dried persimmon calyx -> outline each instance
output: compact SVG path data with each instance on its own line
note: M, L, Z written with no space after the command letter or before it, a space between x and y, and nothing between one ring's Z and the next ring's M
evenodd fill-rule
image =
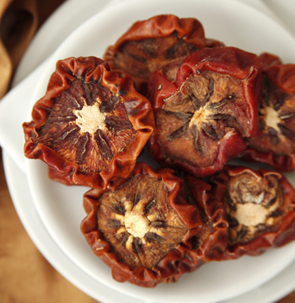
M155 72L150 79L148 95L154 110L156 126L156 130L150 142L152 152L156 159L169 165L177 165L189 172L201 177L212 174L216 171L221 169L225 163L245 150L246 146L242 138L256 135L258 131L258 114L257 114L261 80L260 65L257 56L234 48L221 47L221 48L200 50L187 57L177 71L176 84L166 77L168 68Z
M179 18L173 15L158 15L143 21L139 21L133 24L130 29L117 40L115 44L109 47L105 53L104 58L110 65L112 69L118 69L122 70L133 77L136 87L141 93L145 93L148 80L152 72L158 69L172 60L181 57L186 56L199 49L206 47L215 47L224 46L221 42L214 40L205 38L203 26L197 19L191 18Z
M81 230L95 254L111 267L114 279L121 282L128 281L134 284L147 287L153 287L159 283L164 282L176 281L183 273L195 270L198 264L198 259L194 258L193 262L188 262L187 258L192 247L191 239L202 229L203 223L197 206L187 203L183 193L184 180L176 176L172 170L166 169L155 171L145 163L137 163L130 177L120 184L103 190L93 189L84 194L84 207L88 215L82 222Z
M243 159L257 161L266 163L271 165L275 168L284 171L292 171L295 167L295 76L295 64L282 64L278 57L268 54L262 54L260 57L262 62L263 76L263 87L259 107L259 134L255 137L247 139L248 147Z
M70 58L58 61L55 73L51 76L46 94L34 105L32 113L33 120L29 123L24 123L25 141L25 155L29 158L39 158L49 165L50 178L68 184L84 185L94 187L107 186L108 182L119 177L126 177L134 167L137 157L153 130L153 116L148 100L136 92L131 78L110 71L108 65L100 59L93 57ZM122 161L120 167L115 163Z

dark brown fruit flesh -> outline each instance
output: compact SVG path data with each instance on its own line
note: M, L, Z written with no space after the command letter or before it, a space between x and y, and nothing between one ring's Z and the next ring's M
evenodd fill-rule
M187 228L167 202L168 196L168 192L164 183L156 178L146 175L136 175L125 182L113 192L107 192L102 195L99 200L99 206L97 216L98 224L98 228L111 246L113 251L118 257L120 262L128 264L131 269L143 266L152 270L156 265L168 252L179 244L187 231Z
M39 137L33 139L36 144L41 143L50 148L66 160L78 164L81 172L86 174L96 172L100 172L107 168L109 163L113 157L120 152L134 140L136 132L129 120L124 104L120 96L111 93L109 89L96 82L94 83L77 79L72 82L70 87L54 100L55 103L50 113L46 122L39 131Z
M295 94L287 93L280 89L270 82L266 76L264 78L263 92L261 98L259 112L259 125L260 131L258 136L248 140L250 149L251 147L261 152L272 152L277 155L289 155L295 153Z
M162 153L177 159L183 159L188 162L202 167L213 165L217 157L219 142L226 136L238 133L242 136L249 136L249 129L247 121L247 107L244 101L243 90L241 81L233 77L209 71L205 71L200 75L194 75L189 77L178 91L170 97L166 99L163 108L157 112L156 122L159 132L159 141L161 144Z
M141 40L137 41L127 41L116 55L114 61L117 66L131 75L148 80L152 72L153 72L174 59L188 55L197 49L196 47L180 39L175 35L167 37Z
M263 233L271 231L276 232L285 216L291 209L291 205L285 203L283 194L278 175L275 173L270 173L263 177L254 174L249 170L247 170L239 175L231 177L230 178L227 183L227 189L224 201L229 223L229 241L231 245L238 243L245 244L256 238Z

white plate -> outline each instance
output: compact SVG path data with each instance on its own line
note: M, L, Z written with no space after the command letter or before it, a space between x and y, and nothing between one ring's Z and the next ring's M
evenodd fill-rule
M84 272L79 266L69 259L67 255L63 253L55 241L49 234L36 210L29 188L28 182L26 176L23 171L19 168L6 151L3 151L3 159L6 178L13 201L19 216L26 230L37 247L47 260L66 278L73 284L87 294L95 299L105 303L152 303L151 301L139 300L123 294L113 289L106 287ZM295 260L289 266L271 280L266 283L243 295L226 301L219 301L219 303L265 303L274 302L283 297L295 289Z
M13 201L20 218L29 235L41 252L54 267L71 282L83 291L99 301L104 302L140 303L144 301L129 297L108 288L98 282L93 278L88 275L73 262L68 257L58 246L54 239L50 236L36 210L28 185L21 158L15 163L16 157L22 158L21 153L17 155L17 137L10 138L3 137L3 132L1 135L2 143L6 144L7 139L11 145L5 145L3 152L6 178ZM78 5L79 0L72 0L66 2L56 13L51 16L41 29L33 42L36 47L28 49L27 56L24 55L25 63L20 65L17 75L22 76L14 78L14 83L28 73L37 60L40 62L46 58L46 53L42 52L40 46L44 41L43 37L51 34L53 28L61 28L58 32L58 37L53 37L52 41L48 45L49 53L56 47L57 43L61 38L66 36L64 32L64 15L69 11L74 13L80 11L87 17L93 15L93 8L99 6L96 0L87 0L88 8L86 9L85 5ZM221 303L246 303L250 302L255 303L265 303L274 302L294 290L295 286L295 260L289 266L273 279L259 287L243 295L230 300L224 301ZM1 128L7 129L11 129L15 127L15 121L21 123L24 119L24 100L18 101L23 96L31 96L31 91L40 75L42 68L29 77L30 81L25 81L20 84L28 89L16 87L15 92L7 96L0 104L2 117L9 116L10 112L9 104L14 108L22 108L19 115L13 119L13 123L9 119L1 122ZM259 7L260 1L256 0L252 1L247 0L247 2L252 4L265 11L263 6ZM9 157L13 154L13 158Z
M29 187L25 173L19 168L15 162L6 151L3 151L3 159L6 178L9 189L15 208L22 223L33 242L42 254L50 263L56 269L68 280L79 289L95 299L105 303L144 303L145 301L135 299L129 296L113 290L111 290L91 277L86 273L72 261L62 251L48 232L43 223L36 209L30 192ZM19 272L15 272L15 274L23 274ZM52 291L55 291L53 286Z
M79 230L80 222L85 215L82 206L82 196L87 188L69 187L53 182L47 178L47 167L39 161L27 160L29 186L37 209L44 224L55 241L67 256L90 276L96 280L118 291L140 299L157 302L211 302L223 300L236 296L255 288L273 277L286 267L294 258L294 243L277 250L270 250L262 256L254 258L244 257L238 260L219 263L212 263L204 266L195 273L183 276L177 284L160 285L155 289L144 289L128 284L121 284L112 280L109 269L91 252ZM39 84L33 98L34 102L43 95L50 75L54 71L55 62L59 59L71 56L84 56L91 55L102 56L106 47L114 42L135 20L147 18L160 13L173 13L181 17L196 17L203 23L207 37L219 39L229 45L237 46L246 50L258 53L265 51L269 51L279 55L286 62L295 62L294 56L295 42L289 33L271 19L250 7L234 1L225 0L187 1L175 2L164 0L155 0L147 2L128 1L103 11L85 23L66 40L54 55Z

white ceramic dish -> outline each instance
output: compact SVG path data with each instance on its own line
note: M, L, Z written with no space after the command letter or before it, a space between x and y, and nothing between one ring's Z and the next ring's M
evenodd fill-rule
M15 207L22 222L26 230L37 247L44 256L61 274L77 287L95 299L103 303L157 303L152 301L141 300L125 295L100 283L86 273L65 254L50 235L44 225L37 211L31 194L26 176L24 173L11 158L6 151L3 151L3 158L6 177L9 188ZM224 301L218 301L218 303L268 303L276 301L292 291L295 287L295 261L294 261L279 274L269 281L249 292L237 297Z
M235 261L208 264L192 274L183 276L177 284L160 285L155 289L144 289L128 284L121 284L112 280L109 269L93 254L80 233L79 226L82 219L85 215L82 206L82 197L87 189L80 187L66 187L60 184L53 182L47 178L47 167L39 161L26 160L30 189L37 209L41 218L49 233L64 253L90 276L99 282L114 290L136 298L156 302L211 302L232 298L253 289L267 281L284 269L294 258L295 244L291 244L278 250L271 250L262 256L254 258L244 257ZM251 7L235 1L226 0L220 1L214 0L200 1L186 0L181 2L175 2L164 0L153 0L148 2L128 1L105 10L89 20L73 33L69 37L54 54L37 87L32 102L34 102L43 95L50 75L53 71L56 60L72 56L84 56L91 55L102 56L106 47L114 42L134 21L147 18L160 13L173 13L181 17L192 16L197 18L203 23L207 37L219 39L229 45L237 46L246 50L258 53L267 51L280 55L285 62L295 62L295 57L291 49L295 47L295 41L287 31L271 19Z
M144 303L144 300L139 300L114 290L111 290L104 285L98 282L87 274L70 259L62 251L48 232L43 223L36 209L30 192L29 187L25 173L18 167L14 160L10 157L6 151L3 151L3 159L6 178L10 193L14 203L17 212L22 223L33 242L46 259L68 280L79 289L95 299L105 303ZM20 274L22 273L15 272L15 274Z
M28 185L22 162L22 156L17 147L20 136L13 136L3 137L4 132L1 132L1 143L6 148L3 150L5 171L10 192L15 206L21 220L28 233L35 244L41 252L54 267L70 281L86 293L99 301L115 303L119 302L138 303L144 302L141 300L132 298L110 289L97 281L84 272L78 265L71 261L65 253L60 249L55 241L49 234L36 210ZM60 37L66 37L66 33L63 26L65 13L70 10L74 17L81 11L86 18L93 14L93 7L100 8L104 1L97 3L97 0L88 0L88 6L82 5L77 6L79 0L66 1L57 12L51 16L38 33L33 41L34 47L30 47L24 57L24 63L20 65L13 83L16 84L26 75L30 72L36 61L40 62L46 58L46 56L52 52L58 44ZM289 293L295 288L295 260L290 265L274 278L268 282L241 296L221 302L224 303L246 303L250 302L255 303L265 303L274 302ZM15 126L17 122L21 123L24 119L25 103L22 96L30 96L32 89L39 78L42 71L42 66L31 75L7 95L0 105L1 111L1 129L11 129L16 128L15 135L19 132ZM49 44L47 49L49 52L44 53L40 47L45 37L51 34L53 28L59 28L58 37L53 37ZM14 117L13 123L11 119L2 120L9 115L11 110L10 107L18 108L20 113ZM269 11L259 2L261 1L246 1L267 13Z

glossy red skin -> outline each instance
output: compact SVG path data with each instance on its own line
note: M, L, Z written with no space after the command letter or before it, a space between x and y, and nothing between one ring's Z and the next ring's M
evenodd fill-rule
M206 46L205 36L203 27L201 23L197 19L193 18L179 18L174 15L159 15L150 18L146 20L140 21L135 22L127 32L120 37L114 45L113 48L117 52L123 44L129 41L136 41L146 39L167 37L176 32L179 38L183 38L186 42L197 46L198 48L202 48Z
M177 16L169 14L171 15L160 15L152 17L146 20L136 22L117 40L115 44L109 47L106 51L103 58L108 62L112 70L117 70L118 68L114 62L114 58L121 48L126 42L143 40L147 39L164 38L176 34L178 38L183 40L188 43L193 45L199 49L206 47L210 47L211 48L223 46L223 43L213 39L206 39L205 36L204 29L200 21L194 18L178 18ZM145 94L147 89L148 80L138 77L132 76L135 82L135 85L139 92Z
M275 155L274 153L270 152L267 153L261 152L253 148L248 147L241 155L241 159L251 162L258 162L267 164L280 171L285 172L293 172L295 168L295 154L287 155Z
M272 83L284 91L288 93L295 93L295 64L283 64L279 57L275 55L267 53L262 53L260 57L262 64L262 69L263 73L267 76ZM285 155L277 155L270 151L269 153L262 152L250 147L249 146L243 154L242 154L241 158L246 161L258 162L268 164L274 168L286 172L291 172L295 170L295 154Z
M185 178L188 183L190 189L195 201L197 205L202 211L206 219L206 221L211 223L214 228L212 232L205 238L203 242L198 249L190 254L196 253L199 262L206 263L213 261L222 261L224 253L227 247L228 237L228 222L226 219L226 215L224 206L222 202L219 198L221 194L214 188L211 185L200 179L195 178L189 175L188 174Z
M236 243L234 246L228 246L223 256L223 260L236 259L244 255L256 256L261 254L271 247L280 247L294 240L295 238L295 190L285 177L281 173L275 172L276 174L281 175L280 182L283 191L284 197L291 204L293 208L285 217L277 232L267 232L257 237L251 241L245 244ZM216 186L215 190L217 194L216 198L222 201L224 196L227 180L231 177L239 174L246 170L251 170L250 168L241 166L226 166L223 171L216 176L211 178L211 182ZM264 176L275 171L260 169L256 172L252 170L252 171L259 176Z
M133 82L131 78L125 75L110 71L107 63L99 58L93 57L78 57L57 61L56 68L49 81L46 93L43 98L37 101L34 106L32 112L32 122L23 124L25 139L25 143L24 150L26 157L33 159L40 159L49 166L49 178L67 185L83 185L83 186L104 188L110 183L122 177L127 177L135 166L136 160L149 138L154 129L154 119L151 107L148 100L137 92L134 88ZM137 133L135 138L124 150L113 157L109 164L108 168L100 172L86 174L80 172L78 164L69 161L65 159L48 147L42 144L35 144L31 139L38 136L38 130L44 125L57 97L70 86L72 80L78 77L82 77L86 82L92 80L98 80L101 76L104 84L112 91L117 92L122 88L128 93L121 98L125 103L129 119Z
M195 235L201 230L203 223L197 207L187 203L182 193L183 179L175 176L173 171L169 169L164 169L157 171L153 170L147 163L137 163L135 168L131 175L134 176L140 174L147 174L162 180L167 187L169 193L168 202L171 207L175 211L186 226L188 230L180 244L169 252L155 267L153 270L143 267L136 268L132 270L127 264L118 261L116 254L111 251L109 243L103 239L101 232L97 228L97 220L98 198L105 192L109 190L115 190L116 186L112 186L108 189L92 189L84 195L83 204L87 215L81 223L81 230L92 250L99 257L112 269L112 275L115 280L119 282L129 282L144 287L153 287L162 282L166 283L171 282L175 282L181 277L183 273L195 270L201 262L194 254L190 257L189 252L192 246L191 239Z
M258 58L255 54L245 52L239 49L231 47L204 49L196 52L187 57L181 65L177 73L176 82L172 82L165 77L161 69L153 73L150 79L147 96L151 103L154 111L155 116L157 116L157 110L161 109L164 105L164 100L176 92L185 80L192 74L196 74L197 70L201 72L207 70L230 75L243 81L243 90L250 114L250 136L254 136L258 134L258 105L262 87L261 70L261 64ZM235 157L240 155L245 151L247 146L243 139L238 133L222 141L220 145L218 155L214 164L208 167L197 167L183 161L176 159L166 159L165 155L161 153L161 147L158 141L158 132L156 127L149 141L150 150L155 159L163 165L176 166L198 177L202 177L209 176L222 169L225 164Z
M262 70L275 85L283 90L288 93L295 93L295 64L283 64L281 60L278 56L272 54L266 53L262 53L259 57L262 62Z

